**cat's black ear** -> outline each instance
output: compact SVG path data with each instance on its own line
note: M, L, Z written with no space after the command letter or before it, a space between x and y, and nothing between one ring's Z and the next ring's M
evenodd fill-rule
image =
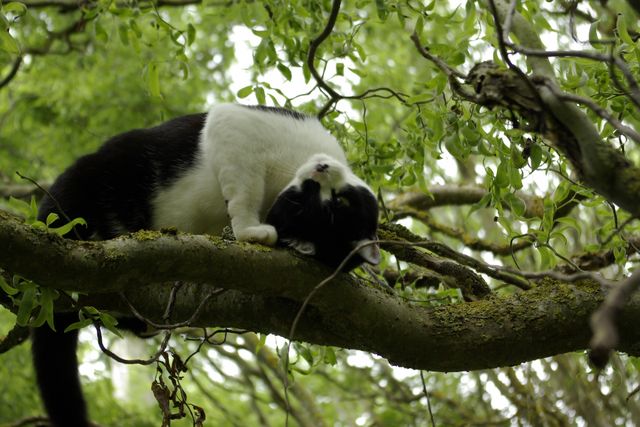
M314 243L308 241L304 241L295 239L286 239L285 242L288 246L305 255L312 256L316 254L316 248Z
M380 253L379 246L377 242L377 236L372 239L364 239L357 241L353 242L353 248L363 245L357 252L366 262L373 265L377 265L380 261Z

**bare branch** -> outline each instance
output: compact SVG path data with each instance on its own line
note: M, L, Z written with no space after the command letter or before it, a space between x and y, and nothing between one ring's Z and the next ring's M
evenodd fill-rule
M317 115L320 118L324 117L335 105L340 99L366 99L375 97L384 99L395 98L405 104L405 95L386 87L382 87L369 89L358 95L342 95L330 86L324 79L315 66L316 53L319 47L330 35L336 23L341 5L341 0L333 0L330 15L323 30L317 37L312 40L310 44L306 63L318 87L328 94L330 98ZM384 92L381 96L380 92Z
M1 80L0 81L0 89L10 83L11 80L16 76L19 69L22 63L22 56L18 56L14 62L11 69L7 75Z
M531 284L516 272L506 270L499 266L493 266L456 251L439 242L425 241L399 224L384 224L378 231L378 235L382 238L381 247L392 253L399 259L419 265L445 276L456 277L456 286L462 290L466 297L473 299L486 297L490 291L484 280L462 266L467 266L478 272L523 289L531 289ZM453 260L455 263L437 258L418 250L416 247L425 249L441 257ZM384 240L390 240L387 244ZM406 242L412 243L408 246Z
M635 141L636 143L640 144L640 134L633 129L625 125L614 117L614 116L591 99L577 95L563 92L554 85L547 85L557 97L562 100L569 101L584 105L589 108L606 121L620 133Z
M315 38L311 41L307 57L307 66L313 77L316 81L319 87L329 95L330 99L329 101L318 114L319 117L323 117L329 110L342 96L326 83L323 78L319 73L315 66L315 59L317 50L322 43L326 40L331 33L335 25L341 5L341 0L333 0L330 15L322 32Z
M0 338L0 354L4 353L8 351L27 340L29 337L29 328L15 325L9 332L6 336Z

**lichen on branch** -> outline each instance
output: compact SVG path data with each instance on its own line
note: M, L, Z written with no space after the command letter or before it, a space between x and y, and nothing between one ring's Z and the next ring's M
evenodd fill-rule
M42 286L84 292L79 303L123 313L129 312L128 302L149 319L160 322L175 280L187 282L177 291L171 323L193 318L192 326L222 325L287 336L298 309L311 290L332 272L314 261L294 256L291 252L226 241L206 236L152 232L139 233L104 242L76 242L27 226L11 215L0 211L0 268L36 281ZM353 276L341 274L315 294L297 326L296 339L314 343L363 350L381 355L397 366L442 371L480 369L510 365L547 356L586 348L589 340L588 318L603 299L605 294L595 282L566 283L547 281L533 289L508 296L436 307L403 299L390 288L364 283ZM640 298L634 297L621 313L620 350L640 355L640 332L631 326L640 318ZM192 316L199 304L213 289L222 287L228 289L210 300L197 316ZM125 293L128 303L120 297L121 290Z

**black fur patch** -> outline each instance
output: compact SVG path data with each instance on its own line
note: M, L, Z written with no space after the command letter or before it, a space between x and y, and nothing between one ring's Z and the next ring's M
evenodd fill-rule
M287 247L287 241L294 240L313 243L315 247L314 257L335 269L354 248L354 243L364 239L376 240L378 209L375 197L367 188L349 185L333 194L331 199L322 202L320 195L320 184L308 178L300 187L290 187L281 193L274 203L267 216L266 223L273 225L278 233L278 243ZM348 271L363 263L364 259L357 252L347 263L343 270Z
M44 221L48 213L55 212L60 216L60 222L66 222L58 204L70 219L81 217L87 221L88 227L76 226L80 239L87 239L94 235L102 239L108 239L128 231L135 231L151 227L150 199L157 188L168 186L193 164L197 155L199 139L207 114L195 114L176 118L153 128L133 130L114 137L106 142L97 152L81 157L58 178L49 191L57 203L49 196L44 197L40 206L40 219ZM71 233L67 237L74 238L79 237Z

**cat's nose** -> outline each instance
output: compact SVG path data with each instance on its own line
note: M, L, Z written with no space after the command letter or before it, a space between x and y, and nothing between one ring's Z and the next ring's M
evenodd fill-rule
M327 164L317 164L316 167L316 171L318 172L322 172L326 171L329 167L329 165Z

